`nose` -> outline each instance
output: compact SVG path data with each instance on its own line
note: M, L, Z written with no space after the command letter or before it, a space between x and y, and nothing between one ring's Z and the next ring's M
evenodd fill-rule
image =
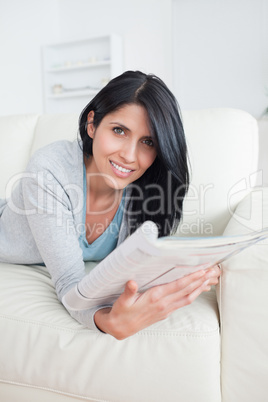
M126 141L124 145L120 148L119 155L124 161L124 162L129 164L135 162L137 157L137 143L136 145L135 141Z

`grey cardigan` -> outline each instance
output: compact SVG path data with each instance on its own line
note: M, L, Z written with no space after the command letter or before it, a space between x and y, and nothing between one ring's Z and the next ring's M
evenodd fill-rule
M59 300L78 282L85 276L85 266L78 239L81 233L81 228L86 223L82 221L83 203L83 153L80 144L77 140L73 142L65 141L57 141L37 151L31 158L25 171L21 176L9 199L0 201L0 262L23 264L34 264L45 263L50 274ZM94 321L94 313L104 305L93 309L80 312L69 312L75 319L90 329L96 329ZM127 236L126 213L124 214L117 245L121 243ZM128 190L125 198L129 196Z

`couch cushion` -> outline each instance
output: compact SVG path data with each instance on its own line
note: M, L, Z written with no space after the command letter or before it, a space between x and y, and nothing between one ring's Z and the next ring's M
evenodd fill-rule
M6 194L5 189L10 178L15 175L24 171L30 156L30 152L34 136L34 132L38 117L38 115L21 115L17 116L6 116L0 118L0 148L1 152L0 165L0 169L1 173L0 178L0 198L5 198Z
M0 381L30 387L54 392L88 400L122 402L145 402L182 401L216 402L220 401L220 344L217 306L215 292L204 293L191 305L177 311L167 319L158 323L123 341L117 341L111 336L86 329L70 317L57 298L46 268L35 266L27 266L0 264L0 322L1 344L5 346L0 349ZM27 388L23 387L20 392L27 393Z
M201 236L221 235L231 216L231 211L244 196L249 192L256 182L256 174L258 163L258 128L257 121L249 114L243 111L234 109L215 108L206 110L186 111L182 113L184 127L188 144L191 164L191 185L184 206L184 216L179 229L180 234L184 236Z
M268 285L268 239L267 239L247 249L223 264L223 274L221 278L221 290L218 294L221 313L222 335L222 390L223 402L238 402L267 401L268 355ZM226 235L234 235L246 233L268 227L268 187L264 188L255 188L238 206L224 233Z
M38 149L42 147L55 141L62 140L68 140L72 141L77 138L78 132L78 119L79 115L74 113L70 113L66 114L47 114L39 116L35 129L34 141L31 150L31 155Z

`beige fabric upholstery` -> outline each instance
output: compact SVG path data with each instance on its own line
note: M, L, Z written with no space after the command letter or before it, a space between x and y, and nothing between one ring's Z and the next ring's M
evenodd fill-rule
M5 313L0 316L1 332L1 343L6 346L0 350L0 361L6 363L0 367L0 379L5 382L33 386L66 394L96 400L131 402L142 401L178 401L183 391L185 402L194 400L220 402L220 344L217 305L214 292L202 295L194 304L178 311L169 318L124 341L117 341L113 337L88 330L73 320L58 301L49 278L44 268L36 267L25 267L2 264L0 288L1 298L0 311ZM187 385L190 380L198 377L199 381L194 387Z
M0 169L1 173L0 178L0 198L4 198L6 185L10 178L14 175L20 173L24 170L29 159L31 147L33 142L35 129L38 119L38 115L26 115L22 116L10 116L0 117L0 143L1 147L0 150L1 154L0 161Z
M218 294L223 330L220 340L218 304L214 290L201 296L191 305L179 310L166 319L123 341L118 341L110 336L85 329L72 318L58 301L46 269L41 267L0 264L0 400L4 402L48 401L55 402L87 400L113 402L221 402L249 402L253 400L264 401L266 397L266 386L268 354L265 335L267 331L267 314L263 309L267 276L267 248L263 247L261 252L251 250L231 260L224 268L221 290ZM183 112L183 117L192 163L192 184L185 207L185 216L180 228L180 235L210 235L221 234L227 226L226 233L240 232L244 228L235 221L228 222L234 208L251 189L256 177L258 149L257 122L245 112L229 109L212 109L207 110ZM55 140L76 138L78 126L78 115L12 116L0 118L0 165L1 169L0 190L3 198L10 177L24 169L30 154L40 147ZM244 211L246 200L239 207ZM259 208L257 199L254 210ZM264 207L266 212L268 207L265 200ZM219 371L222 363L222 377ZM221 397L221 382L223 393Z
M224 401L233 402L239 401L248 402L254 401L265 402L267 398L268 356L268 246L268 239L252 247L223 264L223 271L220 301L222 332L222 388ZM247 233L252 230L260 230L264 227L268 227L268 187L264 188L257 188L240 203L235 212L224 233L226 235Z

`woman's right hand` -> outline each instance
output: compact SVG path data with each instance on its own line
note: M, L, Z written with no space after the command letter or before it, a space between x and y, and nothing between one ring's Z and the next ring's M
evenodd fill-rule
M132 280L127 282L124 292L120 296L115 302L111 308L105 308L100 310L95 313L95 322L98 328L104 332L109 334L120 340L124 339L153 324L168 317L173 311L190 304L203 292L210 290L210 286L218 283L218 279L221 273L220 268L216 266L210 269L198 271L170 283L156 286L149 289L143 293L138 293L138 286L136 282Z

